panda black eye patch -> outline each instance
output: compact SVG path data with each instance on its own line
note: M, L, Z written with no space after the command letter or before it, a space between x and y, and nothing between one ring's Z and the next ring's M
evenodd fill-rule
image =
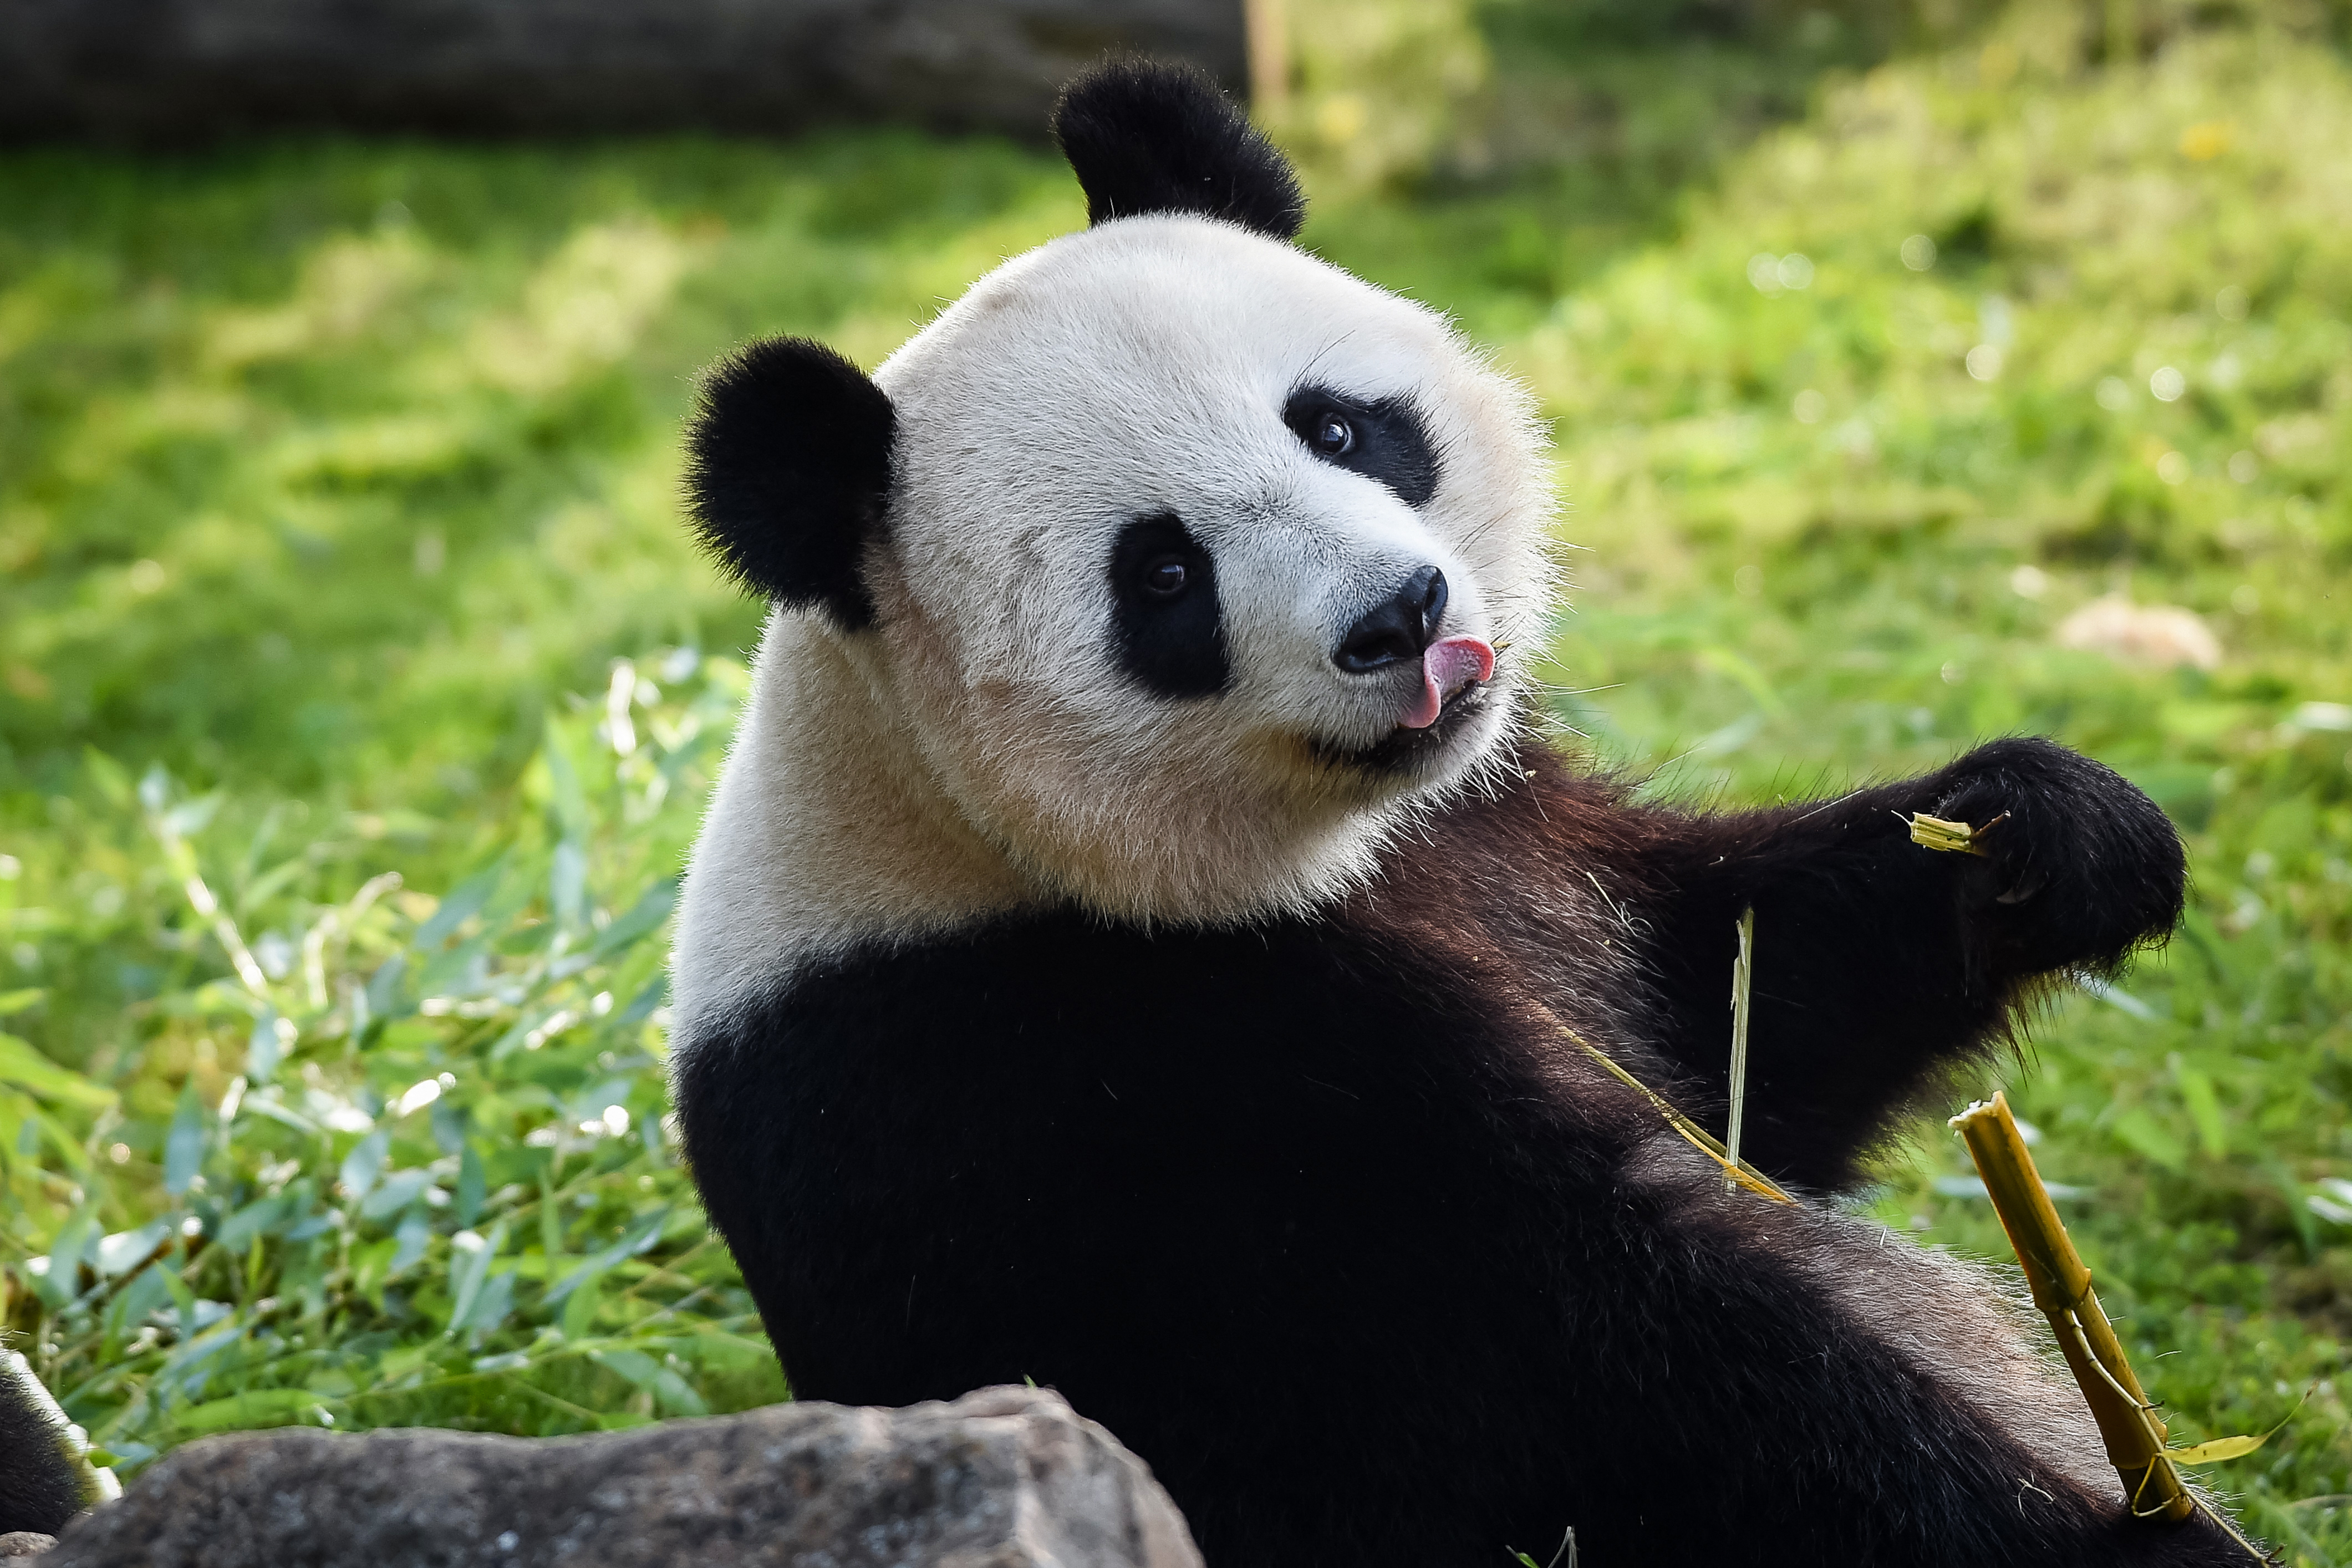
M1213 559L1173 513L1160 513L1129 521L1121 530L1108 563L1115 656L1123 673L1145 689L1165 698L1214 697L1225 690L1231 673Z
M1423 421L1410 403L1401 399L1357 400L1322 386L1307 386L1293 392L1282 410L1284 422L1317 458L1385 484L1407 504L1417 509L1425 506L1434 494L1439 475L1437 456Z

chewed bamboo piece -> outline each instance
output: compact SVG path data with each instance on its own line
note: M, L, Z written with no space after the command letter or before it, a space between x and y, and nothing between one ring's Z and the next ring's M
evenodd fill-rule
M2109 1461L2119 1474L2128 1508L2136 1517L2178 1522L2200 1510L2259 1563L2273 1562L2220 1515L2188 1491L2176 1466L2237 1458L2260 1447L2269 1435L2227 1437L2180 1448L2169 1448L2166 1426L2143 1391L2092 1288L2092 1279L2060 1220L2002 1093L1997 1091L1990 1101L1977 1101L1949 1121L1964 1140L2023 1268L2035 1306L2050 1320L2068 1364L2097 1424Z
M1938 818L1922 813L1913 813L1907 820L1912 842L1934 850L1968 854L1981 857L1987 852L1976 841L2008 818L2004 812L1979 827L1967 823Z
M2071 1243L2001 1092L1978 1102L1949 1121L1965 1142L2024 1270L2035 1306L2050 1320L2063 1354L2099 1427L2108 1459L2119 1473L2131 1510L2139 1517L2177 1521L2188 1517L2197 1507L2166 1450L2167 1430L2134 1374L2092 1288L2092 1276Z

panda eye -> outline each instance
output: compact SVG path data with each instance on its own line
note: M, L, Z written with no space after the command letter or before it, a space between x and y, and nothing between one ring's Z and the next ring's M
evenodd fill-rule
M1326 410L1316 421L1310 445L1320 454L1331 457L1344 456L1354 449L1357 444L1356 431L1351 422L1338 411Z
M1190 574L1188 567L1181 558L1171 555L1157 558L1146 564L1140 575L1140 583L1146 592L1161 598L1171 598L1182 593L1189 584Z

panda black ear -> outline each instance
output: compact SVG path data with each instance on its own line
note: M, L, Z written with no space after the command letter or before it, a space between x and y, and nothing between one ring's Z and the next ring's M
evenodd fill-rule
M1305 200L1290 164L1203 71L1191 67L1118 58L1096 66L1066 87L1053 116L1052 131L1087 195L1090 225L1150 213L1188 213L1225 219L1278 239L1294 239L1305 219Z
M887 396L849 361L825 345L805 339L775 337L737 350L706 374L686 437L688 508L698 540L739 584L786 605L825 610L844 630L861 630L874 620L874 605L857 569L863 547L882 527L889 484L896 416Z

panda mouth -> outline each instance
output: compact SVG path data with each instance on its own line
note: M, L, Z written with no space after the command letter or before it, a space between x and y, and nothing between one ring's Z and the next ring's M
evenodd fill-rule
M1490 699L1486 683L1473 680L1444 699L1434 720L1421 728L1400 726L1385 737L1367 746L1350 747L1320 741L1311 742L1314 754L1324 763L1376 774L1394 774L1417 771L1448 750L1454 738L1487 708Z

